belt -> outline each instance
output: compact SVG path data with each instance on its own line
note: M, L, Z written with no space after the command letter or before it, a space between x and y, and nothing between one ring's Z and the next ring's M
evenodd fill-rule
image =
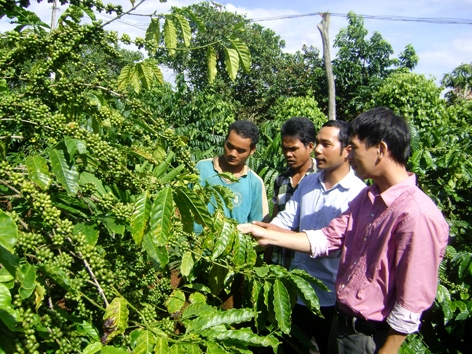
M341 312L336 305L336 318L338 323L347 327L351 329L356 333L362 333L366 335L372 335L380 331L387 331L390 327L386 321L379 321L367 320L348 315Z

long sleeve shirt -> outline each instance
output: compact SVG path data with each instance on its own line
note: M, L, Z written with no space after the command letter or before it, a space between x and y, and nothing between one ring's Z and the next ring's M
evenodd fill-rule
M386 320L393 329L403 333L412 333L418 329L421 313L432 305L437 289L438 269L447 245L449 228L443 216L432 200L416 186L416 176L411 174L407 179L381 193L375 184L362 191L349 205L349 209L330 223L328 227L315 231L306 231L311 246L312 258L338 250L342 250L339 270L335 285L338 303L341 310L348 314L370 320L382 321Z
M303 178L294 194L285 206L285 210L278 213L271 223L283 228L291 230L315 230L327 226L332 219L338 216L348 208L348 202L355 198L365 186L364 182L355 176L354 172L351 170L344 178L331 188L327 189L324 182L324 172L308 175ZM307 254L300 252L295 252L294 258L289 269L302 269L322 281L328 288L330 292L323 290L316 286L313 287L320 301L320 305L324 307L334 305L336 301L336 295L334 289L334 285L339 264L339 252L334 252L327 256L313 259ZM299 298L298 303L304 304Z

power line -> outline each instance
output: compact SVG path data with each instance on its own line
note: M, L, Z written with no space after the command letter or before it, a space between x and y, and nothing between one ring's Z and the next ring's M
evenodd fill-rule
M366 19L370 19L388 21L418 22L421 22L437 24L459 24L472 25L472 19L448 18L423 18L417 17L395 16L390 15L386 16L377 15L373 15L355 14ZM254 22L259 22L276 20L285 19L306 17L319 16L323 13L319 12L317 13L302 14L292 15L287 15L271 17L257 18L249 19L249 21ZM331 16L340 17L347 17L348 14L344 13L330 13Z
M355 14L365 19L369 19L385 21L415 22L438 24L451 24L472 25L472 19L448 18L423 18L417 17L395 16L391 15L385 16L379 15L375 15ZM290 15L286 15L270 17L247 19L251 22L259 22L306 17L321 16L321 12L314 13ZM143 30L147 29L147 24L135 24L119 19L118 22ZM348 13L330 13L331 16L338 17L347 17ZM109 18L114 18L111 16L100 13L99 15Z

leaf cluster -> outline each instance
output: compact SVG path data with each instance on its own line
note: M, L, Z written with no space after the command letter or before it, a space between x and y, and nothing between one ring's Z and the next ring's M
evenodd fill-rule
M0 333L1 350L7 353L20 352L94 353L99 352L254 352L264 347L276 351L282 334L290 332L290 313L295 294L303 298L314 312L319 305L311 283L320 283L303 272L292 272L264 265L253 238L238 233L233 221L223 216L223 202L229 202L229 192L223 188L200 187L187 141L140 98L141 91L155 90L155 62L151 60L132 64L121 58L116 34L105 31L100 23L83 25L74 20L75 13L70 12L71 21L65 21L53 32L39 34L28 27L2 35L3 46L0 52L0 75L2 79L0 102ZM244 292L250 292L257 301L244 300L241 308L226 309L223 302L235 292L237 280L242 277ZM213 196L218 196L215 214L210 214L206 203ZM230 112L232 108L221 101L221 112ZM203 232L194 233L194 224L202 224ZM216 131L225 131L227 119ZM197 103L209 98L212 93L206 93ZM94 58L113 58L94 63ZM240 51L243 46L233 38ZM219 111L212 116L219 120Z

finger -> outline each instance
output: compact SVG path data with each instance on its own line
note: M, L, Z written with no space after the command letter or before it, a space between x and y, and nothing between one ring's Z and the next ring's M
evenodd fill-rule
M259 221L253 221L253 224L261 227L266 228L270 226L270 223L263 222Z
M247 233L251 232L252 226L253 225L249 224L245 223L247 224L241 224L237 225L237 229L241 232L243 233Z

